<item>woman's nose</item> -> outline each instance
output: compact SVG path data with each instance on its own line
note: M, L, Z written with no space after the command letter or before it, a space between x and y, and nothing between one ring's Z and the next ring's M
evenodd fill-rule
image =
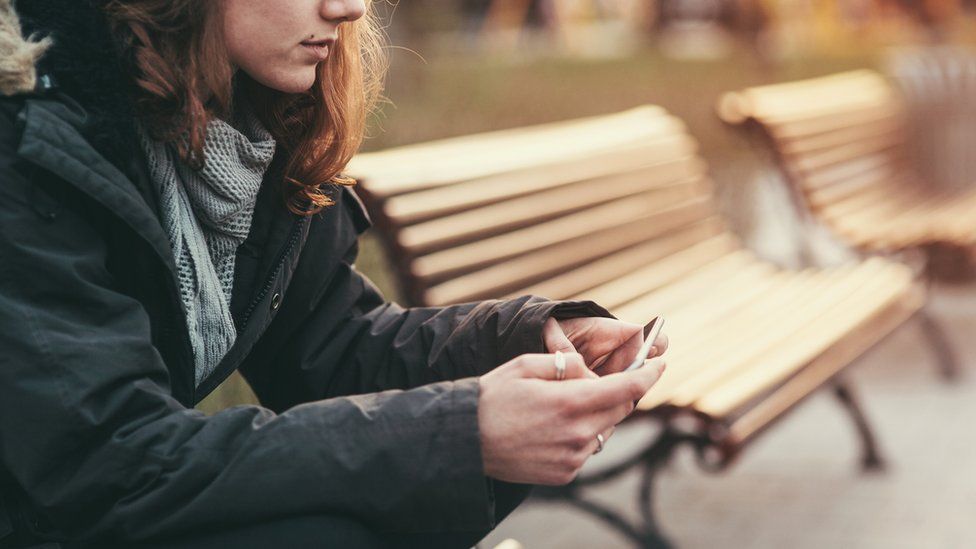
M365 14L366 9L365 0L323 0L320 9L320 15L324 19L334 23L349 22L359 19Z

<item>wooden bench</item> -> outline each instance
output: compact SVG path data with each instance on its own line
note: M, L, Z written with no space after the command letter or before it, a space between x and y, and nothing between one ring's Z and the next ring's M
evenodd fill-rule
M940 273L971 269L976 255L976 185L954 186L940 185L921 176L912 152L914 142L909 139L909 112L902 96L879 72L858 70L813 79L756 87L723 95L718 104L719 115L725 122L758 137L773 156L786 181L790 183L797 210L806 222L820 221L863 254L923 256L924 280L930 282ZM938 359L943 376L954 378L959 372L959 361L943 330L929 314L919 314L920 324Z
M728 123L756 129L766 140L787 179L791 182L801 202L845 240L865 252L896 252L909 249L942 253L948 248L971 258L976 250L976 185L964 190L941 189L925 181L913 166L904 100L882 75L872 71L860 70L801 81L751 88L725 95L719 103L719 115Z
M705 165L683 123L659 107L645 106L617 114L451 139L359 155L349 166L393 260L405 293L414 305L435 305L532 293L555 299L594 299L627 321L642 323L658 312L667 316L670 341L668 373L641 402L633 419L649 418L663 426L658 437L623 463L559 489L538 491L545 497L560 497L606 520L634 540L652 547L666 544L654 525L649 494L653 473L681 443L694 446L703 465L718 470L730 464L740 451L785 413L840 372L919 309L924 291L907 267L877 258L829 269L783 270L760 260L740 244L717 209ZM580 495L583 486L612 478L635 465L645 467L638 498L643 524L635 526ZM838 384L837 394L852 415L863 438L865 466L878 465L871 434L847 385Z
M911 133L911 156L925 182L940 190L967 190L976 186L976 155L972 151L976 138L976 48L944 45L927 45L894 49L887 57L886 70L905 99L908 116L908 127Z

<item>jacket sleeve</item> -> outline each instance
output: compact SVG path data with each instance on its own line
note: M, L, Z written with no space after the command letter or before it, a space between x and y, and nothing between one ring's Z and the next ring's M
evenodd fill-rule
M532 295L508 300L491 300L440 307L405 308L386 300L375 286L353 266L357 249L354 242L337 266L321 299L301 323L282 323L271 330L288 331L286 337L268 336L242 370L263 403L274 409L283 409L302 402L336 396L394 389L407 389L434 382L478 376L521 354L545 352L542 331L546 319L586 316L612 316L605 309L589 301L552 301Z
M477 428L478 380L444 381L417 388L314 401L277 413L258 406L235 407L208 417L175 401L169 389L169 373L151 341L150 322L140 303L119 291L106 264L109 260L104 237L74 203L54 215L39 215L32 200L42 197L4 138L0 143L0 465L28 500L41 530L52 537L79 538L104 535L127 541L174 534L201 527L259 521L290 514L342 512L380 529L396 531L475 530L490 528L493 519L481 462ZM418 316L392 315L371 297L363 326L378 327ZM353 361L358 350L336 358ZM349 284L366 284L350 273ZM498 316L478 315L483 322Z

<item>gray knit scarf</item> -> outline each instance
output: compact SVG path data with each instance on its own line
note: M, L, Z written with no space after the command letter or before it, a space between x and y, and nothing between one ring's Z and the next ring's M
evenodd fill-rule
M275 141L249 109L240 109L232 124L216 119L209 123L204 146L205 166L197 172L181 160L174 146L153 140L144 130L140 133L151 177L158 192L162 225L170 240L178 269L180 291L194 355L196 385L200 384L216 367L235 341L237 334L230 308L237 248L246 238L250 229L257 194L275 151Z

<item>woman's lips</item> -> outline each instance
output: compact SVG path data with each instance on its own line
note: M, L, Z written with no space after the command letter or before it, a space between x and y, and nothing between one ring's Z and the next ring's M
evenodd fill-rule
M333 42L332 40L324 39L325 40L309 41L305 41L301 43L302 47L316 58L322 61L326 60L329 54L330 47Z

